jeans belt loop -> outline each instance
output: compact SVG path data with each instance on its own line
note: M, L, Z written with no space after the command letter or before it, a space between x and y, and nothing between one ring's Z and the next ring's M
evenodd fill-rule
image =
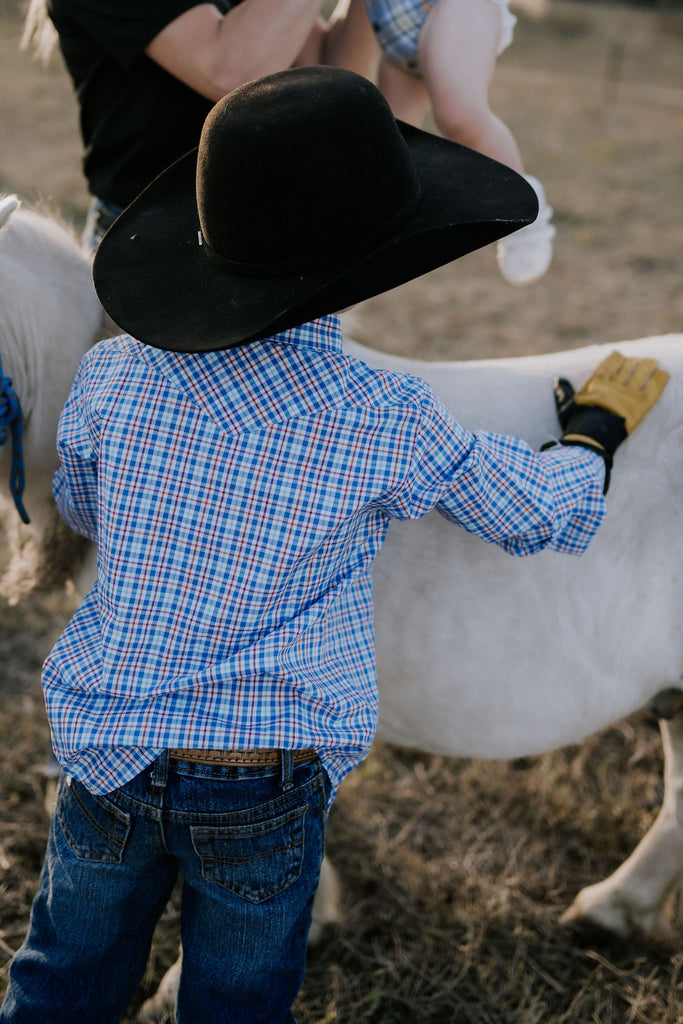
M151 782L152 787L158 788L162 789L166 787L168 778L169 756L169 751L165 750L153 763Z
M281 787L284 793L291 790L293 786L293 751L283 749L281 752Z

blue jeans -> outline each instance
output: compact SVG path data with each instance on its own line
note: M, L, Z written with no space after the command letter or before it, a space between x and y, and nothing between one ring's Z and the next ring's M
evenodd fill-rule
M52 822L39 890L34 901L28 935L11 964L9 988L0 1015L3 1024L114 1024L120 1020L144 973L155 925L180 873L184 880L181 916L183 966L177 1006L178 1024L276 1024L295 1021L290 1009L303 980L307 937L324 848L329 781L317 757L293 766L290 755L284 752L281 765L236 767L177 760L166 753L128 784L105 797L92 795L79 783L62 781Z
M95 197L90 204L81 241L86 251L95 252L104 235L123 210L123 208L106 202Z

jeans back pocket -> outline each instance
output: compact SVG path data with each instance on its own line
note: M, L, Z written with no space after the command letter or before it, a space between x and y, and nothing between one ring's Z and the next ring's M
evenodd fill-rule
M302 870L304 847L304 823L308 804L274 818L240 825L195 826L190 829L194 849L201 862L203 878L222 887L252 903L260 903L285 890L299 878Z
M55 813L65 838L77 859L105 863L121 863L125 845L130 829L130 816L104 798L93 795L75 780L69 785L62 779Z

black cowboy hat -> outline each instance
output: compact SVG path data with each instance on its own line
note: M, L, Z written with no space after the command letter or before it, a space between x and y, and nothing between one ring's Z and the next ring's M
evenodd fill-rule
M225 97L208 114L198 148L180 159L151 183L110 228L95 255L94 278L99 299L117 325L149 345L177 351L204 351L228 348L268 336L381 293L527 225L536 218L538 206L534 191L518 173L469 149L396 121L378 89L364 77L333 67L311 66L278 73L240 87Z

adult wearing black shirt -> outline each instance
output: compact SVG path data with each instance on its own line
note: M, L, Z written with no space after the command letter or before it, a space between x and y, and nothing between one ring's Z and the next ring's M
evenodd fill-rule
M46 0L46 9L58 34L60 47L78 98L84 154L84 170L94 201L85 235L94 246L120 210L129 204L156 175L198 143L204 119L215 102L238 85L296 64L333 63L364 73L369 65L374 43L369 26L357 7L341 0L328 27L319 16L323 0L225 0L199 4L191 0Z

